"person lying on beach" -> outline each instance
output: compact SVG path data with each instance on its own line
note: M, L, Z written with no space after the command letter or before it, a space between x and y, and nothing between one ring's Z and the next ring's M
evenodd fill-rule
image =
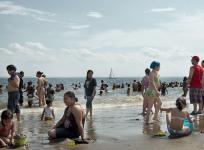
M50 139L59 138L79 138L80 135L81 137L81 139L84 140L84 120L85 122L84 112L80 104L77 102L78 100L73 92L69 91L64 94L64 102L67 107L65 109L63 117L58 121L56 125L55 125L48 131L48 135Z
M52 101L50 100L46 100L46 102L47 106L44 108L41 118L41 120L45 120L46 121L50 120L54 120L55 118L54 110L52 106Z
M193 122L190 117L188 112L183 110L186 106L186 100L182 97L181 97L176 100L176 108L161 108L161 111L165 111L167 112L166 115L167 128L169 132L171 137L181 137L190 135L192 132L193 127L192 124ZM168 113L172 114L171 115L171 119L169 119L169 117Z
M15 132L15 128L13 119L13 115L11 111L9 110L4 110L1 115L0 131L0 147L5 147L9 145L12 145L13 143L13 139Z

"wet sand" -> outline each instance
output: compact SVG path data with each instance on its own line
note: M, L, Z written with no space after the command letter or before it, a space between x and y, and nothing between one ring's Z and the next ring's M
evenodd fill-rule
M81 150L102 150L109 149L116 150L121 150L128 149L126 150L145 149L147 150L162 149L168 150L173 149L186 150L195 149L197 150L204 149L204 134L200 133L200 129L204 129L204 117L196 116L195 129L193 134L187 137L176 139L169 139L168 134L164 137L153 137L152 135L159 130L166 131L165 113L161 113L161 122L157 124L145 125L144 122L143 116L139 115L141 111L141 104L137 104L139 105L129 106L113 107L99 108L95 109L93 118L87 118L85 124L85 132L92 140L90 144L86 144L76 145L75 147L71 148L68 147L66 139L58 140L53 140L51 141L48 139L47 132L50 128L54 122L42 122L40 118L43 108L22 108L22 119L20 123L16 123L17 133L22 133L27 135L28 145L27 147L16 148L20 150L23 149L35 150L44 149L54 150L57 149L62 150L66 149ZM62 116L65 107L63 103L58 101L53 104L55 107L56 121ZM164 101L163 106L169 106L170 102L166 103Z

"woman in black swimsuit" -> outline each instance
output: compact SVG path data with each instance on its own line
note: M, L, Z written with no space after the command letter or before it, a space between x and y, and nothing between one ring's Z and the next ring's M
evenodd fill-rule
M84 140L84 130L83 126L84 122L84 115L82 107L77 103L77 98L76 98L74 93L70 91L69 91L64 94L64 102L67 107L65 109L63 117L59 120L57 124L53 126L51 130L48 131L48 135L51 139L56 138L77 138L81 135L81 139Z

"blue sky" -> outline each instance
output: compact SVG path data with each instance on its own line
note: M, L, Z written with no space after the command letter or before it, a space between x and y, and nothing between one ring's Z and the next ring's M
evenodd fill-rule
M114 71L115 76L143 76L144 70L153 60L157 60L161 62L161 76L183 76L188 74L191 56L198 55L204 60L204 48L203 44L204 38L204 0L199 0L195 1L191 0L119 0L103 0L99 1L93 0L28 0L17 0L7 1L1 0L0 3L0 68L0 76L8 76L4 68L9 64L15 64L19 71L24 70L26 76L34 76L36 71L41 70L49 77L80 77L85 75L87 69L94 69L94 76L108 76L111 67Z

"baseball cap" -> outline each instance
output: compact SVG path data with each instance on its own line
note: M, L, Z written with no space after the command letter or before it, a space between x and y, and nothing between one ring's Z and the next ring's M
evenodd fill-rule
M197 56L193 56L192 59L197 61L198 63L200 59L198 56Z

